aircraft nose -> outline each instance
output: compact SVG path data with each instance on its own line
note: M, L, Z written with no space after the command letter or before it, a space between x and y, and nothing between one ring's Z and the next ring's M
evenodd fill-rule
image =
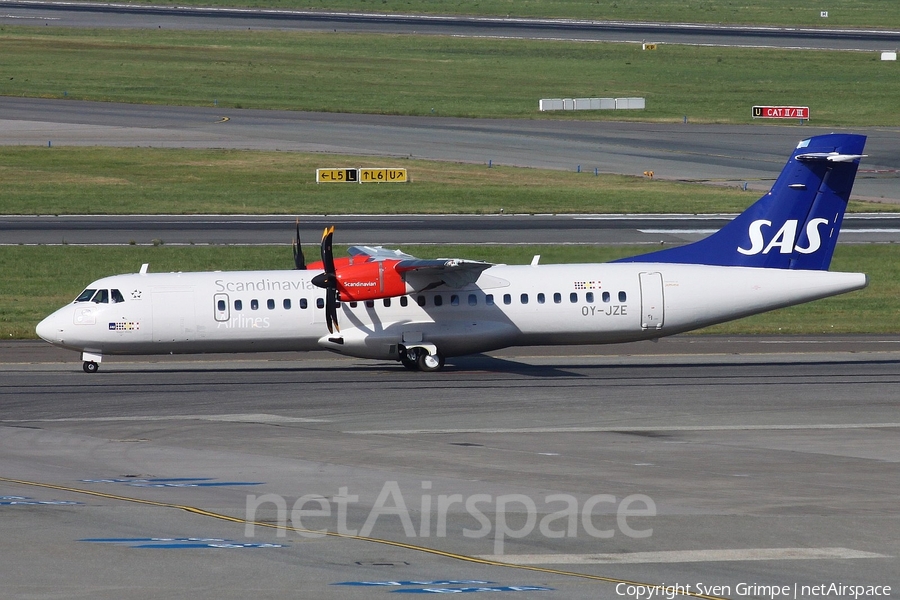
M53 344L57 340L60 330L60 328L56 325L57 319L55 314L52 314L38 323L35 330L37 335L44 340Z

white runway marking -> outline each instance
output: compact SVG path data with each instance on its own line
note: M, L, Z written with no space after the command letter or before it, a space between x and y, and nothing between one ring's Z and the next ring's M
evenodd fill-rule
M221 415L167 415L135 416L95 417L79 417L44 419L2 420L0 423L27 422L130 422L153 421L178 421L195 420L219 422L250 423L278 424L297 423L323 423L329 421L325 419L291 417L269 414L223 414Z
M635 564L746 561L795 560L838 559L891 558L886 555L837 547L832 548L781 548L693 550L602 554L536 554L514 555L482 555L477 557L518 565L544 565L557 564L578 565L601 564Z
M366 435L405 435L428 434L503 434L566 433L589 433L620 432L624 433L643 432L706 431L778 430L831 430L877 428L900 428L900 423L858 423L850 424L744 425L650 426L558 427L508 428L425 429L345 431L342 433Z

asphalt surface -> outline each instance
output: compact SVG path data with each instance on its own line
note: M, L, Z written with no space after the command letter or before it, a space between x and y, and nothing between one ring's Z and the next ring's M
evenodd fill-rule
M457 359L439 374L412 373L395 364L337 358L326 353L112 359L94 376L81 372L76 355L31 342L0 344L0 542L4 597L53 598L239 597L364 598L482 588L525 598L637 598L624 582L662 584L713 597L768 598L746 585L786 586L800 598L815 598L814 585L900 585L897 386L900 381L900 350L895 339L867 337L681 338L609 348L523 349ZM350 535L309 538L311 529Z
M732 216L689 216L667 215L630 216L590 215L498 215L488 216L359 215L343 216L302 215L298 217L281 215L248 216L244 215L156 216L140 215L0 216L0 245L152 245L156 239L167 245L287 245L294 233L295 217L301 220L301 238L304 243L316 243L324 227L336 225L339 246L359 245L466 244L644 245L649 246L676 245L700 239L721 228ZM900 243L900 214L847 215L841 231L841 243Z
M874 51L895 50L900 42L900 32L884 30L837 29L824 27L755 27L714 24L684 24L552 19L528 19L442 15L379 14L355 12L260 10L96 3L61 3L0 0L0 23L80 27L156 28L201 30L256 29L434 35L477 37L640 43L644 42L697 45ZM827 19L822 19L820 25L827 25Z
M766 191L799 140L833 130L806 126L785 127L752 125L738 126L602 122L542 121L393 116L156 106L0 97L0 145L81 145L251 149L317 152L383 157L387 160L411 158L571 170L638 175L651 169L658 178L716 183ZM865 158L854 187L854 198L888 202L900 202L900 153L897 128L863 128L855 132L868 135Z

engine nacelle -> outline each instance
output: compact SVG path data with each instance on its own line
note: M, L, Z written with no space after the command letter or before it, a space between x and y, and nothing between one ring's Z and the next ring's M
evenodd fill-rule
M399 261L386 260L366 262L359 264L350 264L336 269L336 274L341 301L364 301L399 296L408 292L406 283L402 276L394 268Z
M363 262L369 258L367 257L356 257L353 256L349 257L334 258L334 265L336 270L354 264L354 262ZM307 270L324 270L324 263L321 261L315 261L307 265Z

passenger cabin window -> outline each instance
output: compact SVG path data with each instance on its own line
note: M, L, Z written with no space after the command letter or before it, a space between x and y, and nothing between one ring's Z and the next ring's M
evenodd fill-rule
M241 311L242 309L242 300L235 300L234 303L234 307L236 311Z
M434 296L434 305L437 307L442 306L443 302L443 297L439 294L438 294Z
M317 308L321 309L325 307L325 303L323 298L317 298L316 300L316 304Z
M537 296L537 302L540 304L544 304L545 302L545 296L543 293L539 293Z
M401 308L402 307L407 307L409 302L409 298L406 296L401 296L399 301L400 301Z
M96 289L85 289L75 300L74 302L86 302L90 300L96 292Z
M452 306L459 306L460 300L458 295L457 294L453 294L450 298L450 302Z
M426 303L426 299L424 295L420 295L416 297L417 303L420 307L425 307Z
M602 301L605 303L609 303L611 300L611 296L609 292L605 291L602 294Z
M626 302L627 296L625 291L619 291L618 294L618 298L619 302Z
M121 303L125 301L124 297L118 289L111 289L111 298L113 303Z
M494 304L494 298L493 294L487 294L485 297L485 304L489 306L493 306Z
M585 298L586 298L586 302L590 303L594 303L594 293L592 292L587 292Z
M365 302L365 306L368 308L374 308L374 301L372 300L366 300Z
M572 292L571 294L570 292L570 302L573 303L577 303L578 301L578 295L576 292Z
M529 298L528 294L524 293L520 295L520 300L521 304L528 304L529 300Z
M554 303L558 303L557 304L561 303L562 299L561 293L556 292L558 293L554 293L553 298Z
M95 303L109 303L109 295L108 290L102 289L97 291L92 300Z
M511 304L511 295L509 294L504 294L503 298L503 302L506 306L507 305Z
M389 298L385 298L384 297L383 302L384 307L389 308L391 305L391 299Z
M476 306L477 304L477 296L474 294L469 294L468 297L468 304L471 306Z
M290 310L292 305L290 299L284 299L283 302L283 308L286 310Z
M275 302L274 299L268 299L267 302L267 308L270 310L274 310L275 306Z
M258 310L259 306L259 303L257 299L252 299L250 303L250 306L251 310Z
M221 299L220 298L217 302L217 310L221 312L225 311L227 307L227 304L225 300Z
M303 298L299 300L299 304L300 308L304 310L308 308L308 302L306 298Z

